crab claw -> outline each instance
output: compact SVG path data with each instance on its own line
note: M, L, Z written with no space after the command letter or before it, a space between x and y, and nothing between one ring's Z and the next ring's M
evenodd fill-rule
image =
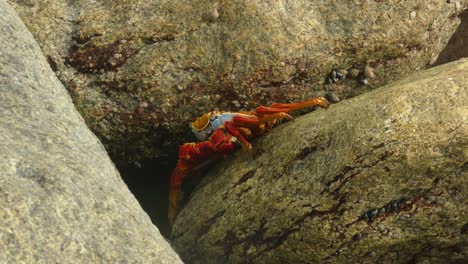
M316 100L316 105L322 108L328 109L328 108L330 104L328 100L326 98L322 97L315 98Z

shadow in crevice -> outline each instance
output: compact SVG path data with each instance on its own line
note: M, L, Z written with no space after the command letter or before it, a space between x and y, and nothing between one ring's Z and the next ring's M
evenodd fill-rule
M139 167L135 166L129 166L121 167L117 166L122 178L125 182L130 190L137 199L142 207L150 217L152 221L158 228L161 233L164 237L169 238L171 231L167 217L168 203L168 195L170 176L176 162L176 154L164 158L156 159L144 162Z
M432 67L436 66L457 60L464 57L468 57L468 10L466 10L460 14L461 23L460 24L455 32L444 49L439 55L437 60L432 66Z

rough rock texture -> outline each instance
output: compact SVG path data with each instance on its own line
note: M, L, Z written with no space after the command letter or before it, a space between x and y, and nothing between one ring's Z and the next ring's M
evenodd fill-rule
M209 172L177 219L173 235L176 250L187 263L430 263L465 263L468 258L468 110L468 60L461 60L427 70L360 96L331 106L329 110L313 112L277 128L253 143L258 155L253 159L241 151L232 159Z
M98 139L86 126L85 122L73 106L70 96L50 69L37 44L15 12L5 1L0 0L0 188L0 263L182 263L163 238L126 187Z
M435 64L438 65L457 60L464 57L468 57L468 10L466 10L460 15L461 23L458 27L456 31L451 38L449 42L439 56Z
M170 150L177 150L175 140L188 140L187 122L200 114L217 107L228 110L245 109L274 101L284 102L312 97L331 90L342 99L351 97L412 73L433 62L459 24L458 15L468 1L417 0L409 1L355 1L337 0L317 1L299 0L291 1L249 0L209 1L203 0L185 1L179 0L163 1L143 0L135 1L119 0L113 1L69 0L10 0L40 44L51 66L72 95L75 103L90 127L103 141L113 157L120 162L130 162L165 154ZM348 80L338 85L324 85L325 76L334 68L363 67L367 63L374 68L375 77L369 86L362 86L355 80Z

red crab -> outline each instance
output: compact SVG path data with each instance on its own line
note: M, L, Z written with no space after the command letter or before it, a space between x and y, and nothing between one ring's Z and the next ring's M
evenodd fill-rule
M169 221L172 227L179 208L183 195L181 187L185 178L205 164L220 157L224 157L234 151L238 141L248 151L252 153L252 146L247 139L251 139L269 131L282 119L293 119L288 113L293 111L312 106L319 106L323 108L328 108L329 103L324 97L318 97L307 101L295 103L282 104L274 103L270 107L260 106L253 111L237 112L226 112L212 111L202 116L195 121L191 123L192 131L201 142L193 143L185 143L180 147L176 166L171 176L169 195L169 206L168 213Z

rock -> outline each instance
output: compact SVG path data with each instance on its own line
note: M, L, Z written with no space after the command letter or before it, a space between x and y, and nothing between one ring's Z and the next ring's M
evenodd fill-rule
M359 70L355 68L351 68L349 71L348 76L350 78L357 78L359 76L360 72Z
M335 0L318 3L304 0L288 1L253 1L243 0L214 2L210 1L158 1L144 0L138 1L44 0L10 0L40 44L52 68L60 73L59 77L71 94L77 107L90 127L103 141L113 158L120 163L130 163L177 151L177 142L193 140L187 125L194 118L217 107L224 110L237 110L230 102L236 100L243 106L267 105L273 102L288 102L314 97L327 90L324 83L327 74L333 69L347 69L356 64L368 64L375 69L376 77L366 87L355 81L344 81L340 98L346 99L405 76L425 67L442 49L459 23L457 16L468 1L458 1L457 5L438 0L418 0L396 3L389 1L367 1L363 2ZM139 107L140 102L155 98L147 107ZM409 15L418 12L414 19ZM105 121L106 127L98 125Z
M188 203L178 216L173 231L174 245L181 258L190 263L406 263L416 259L421 263L462 263L468 256L466 229L468 218L468 108L468 59L429 69L357 97L330 106L328 110L315 111L276 128L252 143L257 153L254 159L240 151L227 161L209 171L206 177L192 194Z
M458 27L456 31L451 38L447 45L442 51L438 57L434 65L436 66L442 64L453 61L457 60L464 57L468 57L468 10L466 10L460 15L461 23Z
M331 91L330 91L328 92L327 92L325 96L327 100L331 103L336 103L340 101L340 100L339 96L335 93Z
M98 139L86 126L85 122L73 106L70 96L51 70L33 38L12 8L5 1L0 0L0 178L0 263L182 263L141 208L122 180Z
M364 78L372 79L376 77L375 76L373 72L373 69L367 65L366 65L363 71L363 74Z

